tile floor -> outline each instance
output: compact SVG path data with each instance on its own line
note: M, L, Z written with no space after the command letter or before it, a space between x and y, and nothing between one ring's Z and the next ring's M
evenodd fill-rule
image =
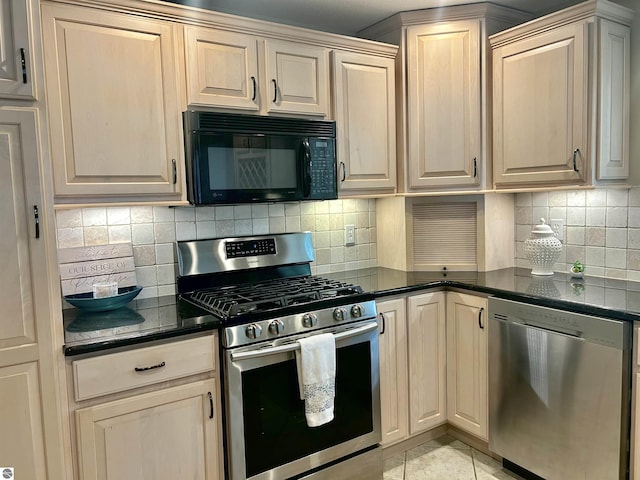
M383 480L521 480L523 478L502 468L502 464L488 456L448 435L443 436L400 454L385 459Z

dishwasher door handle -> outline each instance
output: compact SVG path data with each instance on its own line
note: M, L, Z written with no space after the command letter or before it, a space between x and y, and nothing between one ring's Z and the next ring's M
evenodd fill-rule
M581 332L573 330L557 329L552 328L552 326L546 324L542 324L537 322L526 321L521 324L526 327L532 328L546 332L551 334L555 334L578 340L585 341L581 334Z
M573 340L587 341L581 335L580 331L570 330L563 330L551 328L548 324L539 323L528 320L513 320L515 319L506 320L497 315L493 315L491 319L506 324L510 324L524 328L531 328L545 333L561 335Z

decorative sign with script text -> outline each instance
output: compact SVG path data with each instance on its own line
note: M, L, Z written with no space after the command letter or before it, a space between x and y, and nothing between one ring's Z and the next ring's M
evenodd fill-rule
M132 245L128 243L100 245L59 249L58 254L62 291L63 295L92 292L94 283L117 282L119 288L137 285Z

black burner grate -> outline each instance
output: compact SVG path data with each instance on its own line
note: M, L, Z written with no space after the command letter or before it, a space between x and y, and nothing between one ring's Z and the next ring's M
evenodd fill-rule
M222 318L227 318L253 312L259 312L336 297L362 293L362 287L320 277L310 276L290 278L280 278L262 282L220 287L195 291L190 294L188 298L195 303Z

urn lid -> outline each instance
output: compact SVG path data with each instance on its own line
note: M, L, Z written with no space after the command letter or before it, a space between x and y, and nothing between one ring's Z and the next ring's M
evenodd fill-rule
M532 233L534 235L537 237L543 237L554 236L554 233L550 226L546 223L544 218L540 218L540 223L533 228Z

